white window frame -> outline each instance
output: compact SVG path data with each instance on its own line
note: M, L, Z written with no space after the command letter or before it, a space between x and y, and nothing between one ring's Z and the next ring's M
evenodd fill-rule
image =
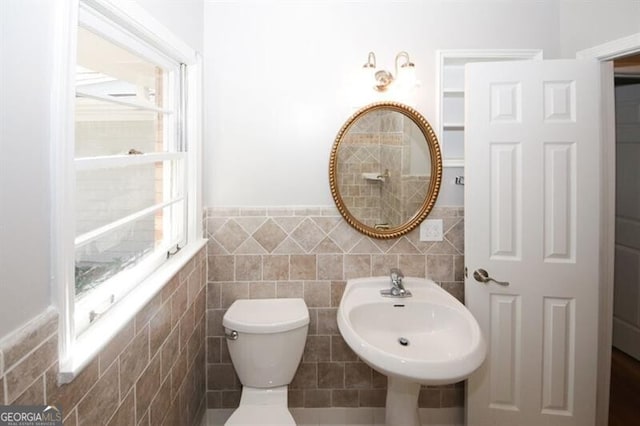
M54 58L51 129L52 133L51 155L52 231L52 282L55 302L59 311L59 383L69 383L134 316L206 243L202 236L201 167L201 56L173 35L136 3L113 0L80 0L76 2L57 1L57 22ZM76 40L79 22L86 27L99 29L100 34L107 32L114 24L142 41L133 51L144 52L145 58L155 54L154 61L161 64L169 58L173 64L183 64L182 83L186 88L186 104L181 106L184 112L177 126L185 126L185 143L188 148L184 154L161 153L145 155L139 161L143 162L184 156L183 162L187 168L184 197L186 205L186 241L181 250L156 269L80 336L76 338L74 326L75 290L75 218L74 207L76 167L82 168L82 162L74 160L74 135ZM117 159L87 159L86 161L110 161L118 163ZM118 33L106 33L115 40ZM131 38L125 44L131 48ZM154 47L151 52L147 45Z

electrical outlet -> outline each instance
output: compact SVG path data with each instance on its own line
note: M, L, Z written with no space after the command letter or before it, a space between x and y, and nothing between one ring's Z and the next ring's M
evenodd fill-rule
M422 222L420 226L420 241L443 241L443 223L442 219L427 219Z

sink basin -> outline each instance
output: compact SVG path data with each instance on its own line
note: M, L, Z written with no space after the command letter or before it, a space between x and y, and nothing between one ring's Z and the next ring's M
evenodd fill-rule
M405 288L411 291L413 297L382 297L379 290L391 288L390 277L378 277L353 279L348 281L338 310L337 320L339 329L345 341L360 358L374 369L388 376L386 419L387 425L418 425L417 402L420 385L438 385L454 383L465 379L481 365L486 355L486 346L477 321L464 305L434 282L428 279L407 277L402 280Z
M414 296L405 298L382 297L379 290L391 287L390 277L374 277L349 280L338 310L338 325L343 338L359 357L373 368L388 376L395 376L422 384L435 385L454 383L466 378L482 364L486 354L486 347L478 323L465 306L435 283L429 279L407 277L403 281L404 285Z

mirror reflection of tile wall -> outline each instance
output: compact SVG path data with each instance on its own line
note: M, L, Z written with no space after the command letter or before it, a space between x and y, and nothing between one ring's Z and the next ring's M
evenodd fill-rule
M398 226L412 218L422 205L427 194L430 181L430 166L428 150L422 134L414 122L402 114L392 111L376 111L359 118L345 135L343 142L340 148L337 169L341 194L343 201L353 216L366 225L374 228L378 224L387 224L392 227ZM384 180L366 179L365 174L376 176L385 176Z

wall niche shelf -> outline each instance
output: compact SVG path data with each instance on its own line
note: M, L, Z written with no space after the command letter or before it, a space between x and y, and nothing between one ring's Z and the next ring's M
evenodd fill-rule
M440 50L436 52L437 76L436 86L438 91L437 102L437 124L436 128L441 146L444 167L464 167L464 141L465 121L464 117L465 95L465 65L469 63L523 60L542 60L542 50L532 49L498 49L496 50Z

